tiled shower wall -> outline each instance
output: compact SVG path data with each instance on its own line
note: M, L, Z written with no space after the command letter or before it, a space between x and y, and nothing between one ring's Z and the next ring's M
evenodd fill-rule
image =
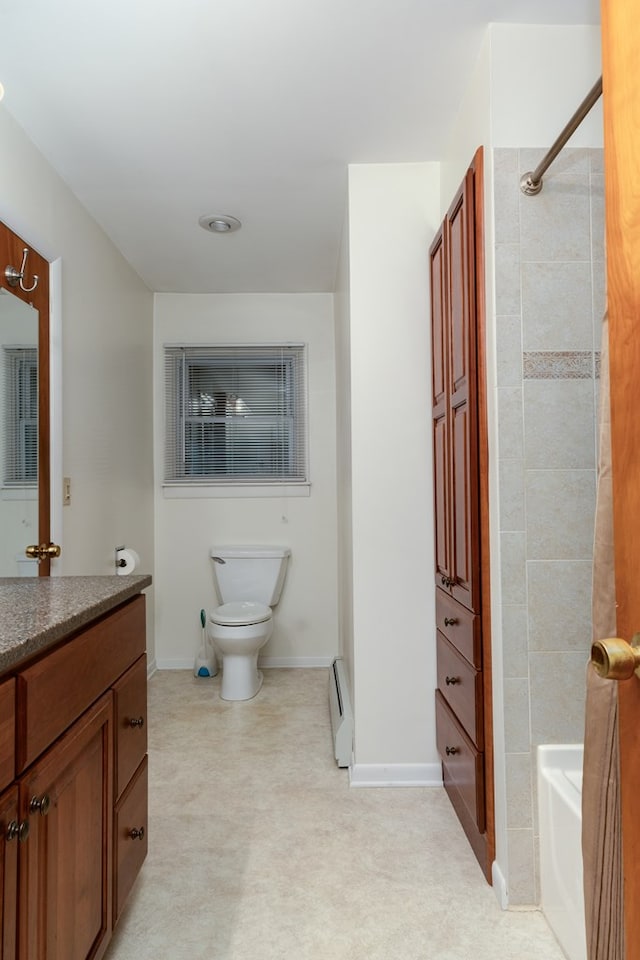
M499 452L499 491L507 797L509 896L511 905L538 903L535 765L537 744L583 741L585 669L591 642L591 581L596 472L596 415L601 323L605 303L603 151L566 148L545 175L542 193L527 198L518 188L521 174L534 169L544 150L496 149L494 155Z

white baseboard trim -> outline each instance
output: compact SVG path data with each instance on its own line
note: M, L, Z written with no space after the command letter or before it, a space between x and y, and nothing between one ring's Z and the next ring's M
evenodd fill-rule
M268 669L271 668L329 668L335 657L266 657L259 660L259 667Z
M156 659L156 670L189 670L193 671L194 667L195 657L188 659Z
M508 891L506 880L497 861L494 860L492 864L492 882L494 893L502 910L507 910L509 906Z
M147 662L147 678L149 679L157 670L157 665L154 657L152 660Z
M349 769L350 787L442 787L442 768L440 763L430 763L428 764L353 764Z
M267 669L272 668L329 668L334 658L330 657L267 657L259 661L259 667ZM155 670L194 670L194 658L187 659L183 658L171 659L158 658L155 662Z

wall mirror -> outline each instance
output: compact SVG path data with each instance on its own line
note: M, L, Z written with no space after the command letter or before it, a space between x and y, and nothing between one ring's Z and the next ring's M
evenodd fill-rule
M50 547L49 368L49 264L21 238L0 222L0 531L0 577L47 576L50 571L50 557L46 550ZM29 559L26 554L27 547L37 547L42 555L40 559ZM19 274L24 270L22 280L4 275L7 267ZM34 287L34 276L39 277Z

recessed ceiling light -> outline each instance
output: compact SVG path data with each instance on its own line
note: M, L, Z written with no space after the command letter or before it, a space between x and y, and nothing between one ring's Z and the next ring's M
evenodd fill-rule
M204 229L216 233L225 233L237 230L241 227L241 223L237 218L226 215L204 215L199 218L199 225Z

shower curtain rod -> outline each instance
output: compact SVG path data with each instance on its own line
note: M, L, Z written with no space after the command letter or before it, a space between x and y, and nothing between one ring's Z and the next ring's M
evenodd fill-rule
M529 196L537 195L541 191L543 184L543 175L592 108L602 94L602 77L600 77L563 129L534 171L527 172L520 178L520 187L523 193Z

